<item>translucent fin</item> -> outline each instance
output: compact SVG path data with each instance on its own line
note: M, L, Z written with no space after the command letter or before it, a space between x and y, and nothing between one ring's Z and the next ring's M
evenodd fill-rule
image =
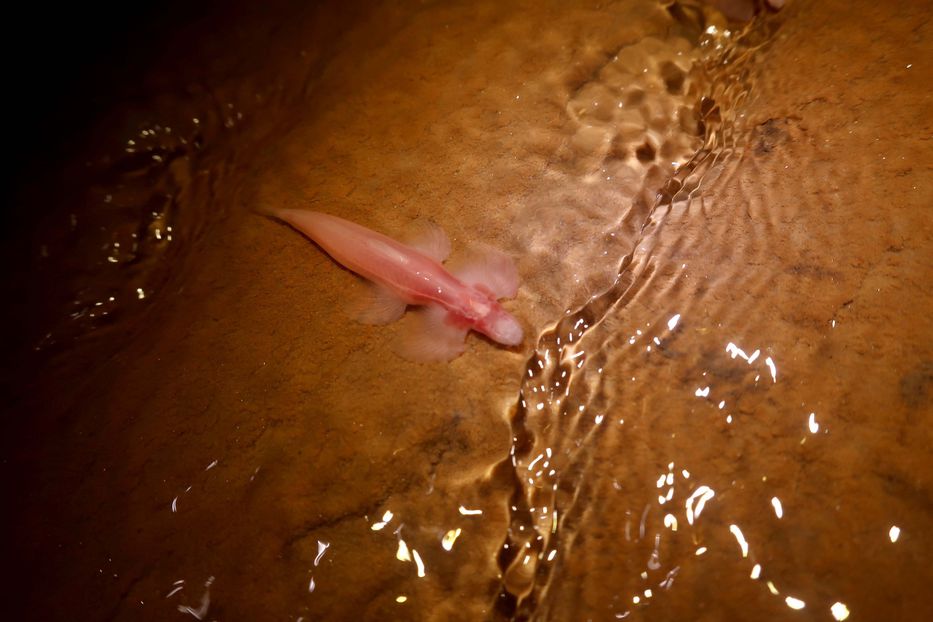
M417 309L403 328L395 346L395 351L405 359L418 362L433 362L448 361L460 355L465 349L465 338L469 329L451 324L448 320L448 312L442 308L433 305Z
M439 262L446 260L450 253L451 245L448 237L444 230L437 224L427 221L419 222L415 232L404 240L406 244L418 250Z
M382 286L367 282L358 298L352 305L351 313L356 320L365 324L379 325L392 323L401 318L405 312L407 303L396 296L393 292Z
M485 288L498 299L515 297L518 287L519 279L517 270L511 258L503 253L493 249L485 249L472 254L451 271L455 276L466 284Z

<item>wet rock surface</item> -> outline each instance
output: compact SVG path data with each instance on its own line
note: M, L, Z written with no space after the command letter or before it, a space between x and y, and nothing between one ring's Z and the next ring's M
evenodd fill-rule
M7 559L16 595L5 607L21 619L619 619L839 619L928 618L930 500L931 222L930 25L921 3L797 2L743 26L696 6L627 2L611 4L472 3L272 10L234 13L186 65L170 56L148 74L152 96L113 111L101 142L81 149L66 177L77 198L43 214L18 281L31 283L7 325L19 360L7 377L3 480L13 552ZM360 326L347 313L359 281L298 235L261 214L268 206L325 210L398 237L421 218L446 228L456 255L482 243L514 256L524 283L509 306L527 327L524 347L508 351L471 335L466 353L445 366L409 363L392 354L393 327Z

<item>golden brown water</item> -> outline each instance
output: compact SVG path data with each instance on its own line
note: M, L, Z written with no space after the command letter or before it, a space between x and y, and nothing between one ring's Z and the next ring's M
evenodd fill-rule
M46 208L28 241L31 259L15 276L14 334L3 464L12 554L8 556L10 618L21 619L758 620L927 619L933 612L925 591L931 580L931 379L933 375L933 242L929 8L922 3L800 2L742 24L692 5L631 0L618 3L449 3L234 10L179 60L167 54L141 80L145 97L116 102L66 170L60 207ZM359 326L347 317L356 279L291 231L257 213L270 206L325 210L401 238L415 220L429 218L449 231L456 255L479 243L499 247L517 259L523 286L508 307L526 326L526 344L511 352L471 336L466 353L448 365L410 364L391 353L395 327Z

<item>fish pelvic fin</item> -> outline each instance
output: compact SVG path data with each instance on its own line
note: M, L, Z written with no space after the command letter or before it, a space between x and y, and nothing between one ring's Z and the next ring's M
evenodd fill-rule
M489 248L485 248L471 254L451 269L451 273L464 283L485 290L497 299L514 297L518 289L519 279L518 272L511 258L500 251Z
M394 346L395 352L404 359L417 362L442 362L452 360L461 354L465 348L465 338L470 329L458 321L444 309L434 304L414 310L404 324Z
M366 283L356 300L351 303L351 315L362 324L381 325L393 323L403 316L408 304L387 288L381 285L373 283Z
M433 222L427 221L421 221L416 226L416 231L405 239L405 243L409 246L416 249L440 263L447 259L451 250L451 244L449 239L443 228Z

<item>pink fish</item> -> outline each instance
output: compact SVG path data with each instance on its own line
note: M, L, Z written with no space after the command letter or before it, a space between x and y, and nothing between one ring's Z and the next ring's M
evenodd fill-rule
M401 318L409 304L419 306L415 326L400 342L397 352L406 358L421 361L451 360L463 352L467 333L474 330L503 345L514 346L522 342L523 332L519 322L498 303L499 298L513 298L518 288L518 274L510 258L490 250L450 273L442 264L450 252L450 242L441 228L433 226L407 245L347 220L320 212L288 209L274 212L275 216L289 224L315 242L336 261L374 284L369 305L359 315L362 322L374 324L386 324Z

